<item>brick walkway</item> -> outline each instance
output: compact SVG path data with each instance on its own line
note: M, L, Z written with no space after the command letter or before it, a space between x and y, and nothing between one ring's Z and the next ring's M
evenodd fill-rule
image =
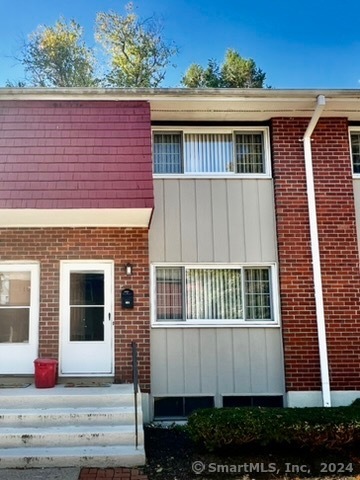
M108 468L104 469L92 468L82 468L80 473L79 480L129 480L148 480L148 477L141 472L141 471L137 469L121 468Z

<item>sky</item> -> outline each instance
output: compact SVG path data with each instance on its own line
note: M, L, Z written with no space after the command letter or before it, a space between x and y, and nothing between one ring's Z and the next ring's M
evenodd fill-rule
M344 0L340 2L333 0L179 0L134 0L139 17L146 18L154 14L160 18L164 27L164 37L178 46L180 54L173 60L177 68L169 68L162 87L179 87L181 78L190 64L195 63L205 66L210 58L221 63L228 48L233 48L246 58L253 58L256 63L266 74L266 85L283 90L287 88L350 89L360 88L360 0ZM24 79L23 69L14 57L19 57L20 46L29 33L35 30L38 25L53 25L61 15L68 20L74 19L84 27L86 43L94 46L94 21L97 12L113 10L123 14L127 1L117 0L0 0L0 86L4 86L6 80L17 81Z

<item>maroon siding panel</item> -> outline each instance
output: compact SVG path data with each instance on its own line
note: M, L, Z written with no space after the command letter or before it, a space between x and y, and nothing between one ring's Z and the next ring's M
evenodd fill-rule
M153 202L150 107L147 102L137 101L79 101L7 101L0 104L0 208L153 208Z

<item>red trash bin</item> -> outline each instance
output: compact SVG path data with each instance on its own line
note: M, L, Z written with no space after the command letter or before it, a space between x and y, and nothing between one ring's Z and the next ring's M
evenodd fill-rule
M34 361L35 369L35 388L53 388L57 382L58 370L58 361L54 359L46 358L39 358Z

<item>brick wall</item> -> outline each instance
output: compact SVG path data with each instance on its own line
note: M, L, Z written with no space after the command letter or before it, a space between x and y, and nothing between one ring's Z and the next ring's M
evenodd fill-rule
M320 119L312 138L314 172L325 312L329 357L331 390L360 389L359 356L355 346L360 333L359 301L360 297L360 277L350 156L349 152L347 119ZM302 141L309 119L276 118L272 121L273 164L280 273L280 288L285 361L286 390L320 390L320 372L310 240L303 145Z
M40 338L39 355L57 358L59 349L59 276L61 260L113 260L115 267L115 379L120 382L131 382L132 376L130 341L135 340L139 348L139 363L140 383L143 391L150 391L150 369L149 273L148 244L148 230L143 228L14 228L12 229L0 229L0 261L40 261ZM133 288L135 296L135 307L131 310L122 310L120 295L122 288ZM124 274L124 265L128 262L134 265L133 274L130 278Z

